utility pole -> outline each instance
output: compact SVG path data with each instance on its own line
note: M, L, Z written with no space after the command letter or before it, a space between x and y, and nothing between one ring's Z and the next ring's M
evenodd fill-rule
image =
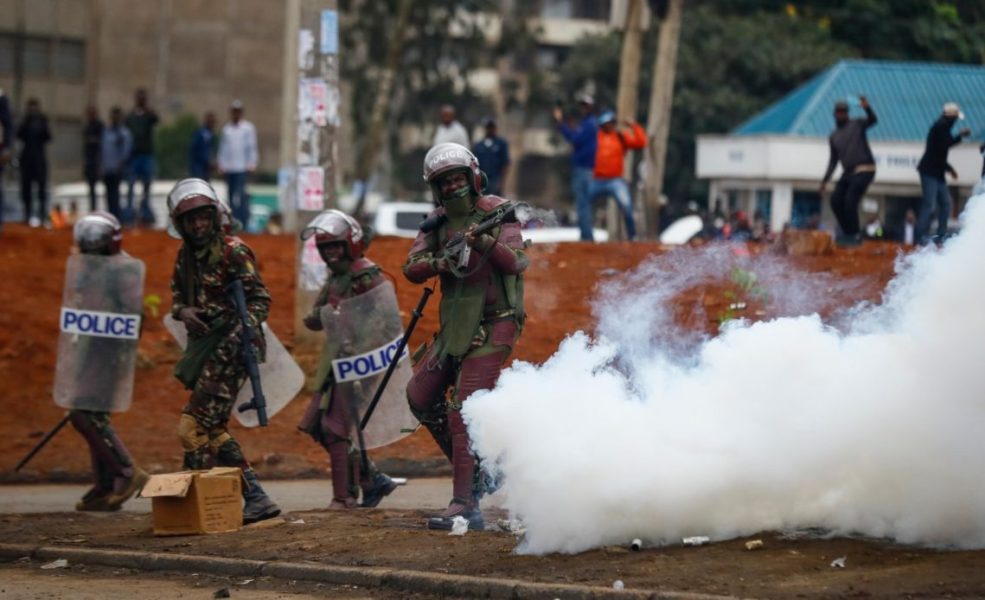
M285 0L285 34L282 88L280 167L278 176L280 208L285 218L285 230L296 233L322 210L336 205L337 169L337 132L340 124L339 19L336 0ZM326 268L311 240L309 244L298 241L296 256L297 286L295 296L295 341L300 345L312 347L318 343L318 337L303 327L301 318L310 307L326 276Z
M678 51L684 0L668 0L667 11L660 22L658 46L654 58L654 72L649 105L647 129L647 145L644 156L646 161L646 176L644 186L645 222L652 227L652 237L656 238L659 231L659 213L668 141Z
M621 55L617 102L617 128L625 118L635 120L637 112L637 102L643 30L643 17L644 5L643 0L627 0L626 15ZM607 227L610 240L625 239L625 229L620 210L614 199L610 199L607 208ZM624 176L631 185L632 179L632 155L627 159ZM645 234L644 223L639 223L640 235Z

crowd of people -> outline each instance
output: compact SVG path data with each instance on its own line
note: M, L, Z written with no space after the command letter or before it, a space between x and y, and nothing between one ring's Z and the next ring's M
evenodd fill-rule
M104 123L95 107L87 107L82 133L83 175L88 187L89 211L100 209L99 186L103 186L103 208L126 226L156 224L149 197L157 168L153 134L160 120L144 89L137 89L129 112L113 105ZM556 105L553 115L558 131L571 146L571 191L581 240L592 242L595 200L611 196L623 214L627 239L636 238L632 190L625 177L625 153L646 147L646 135L638 123L627 118L618 123L613 110L598 112L592 95L578 95L579 116L573 118ZM851 119L849 101L838 101L834 107L835 127L829 138L830 158L818 190L823 199L839 162L843 171L828 199L836 221L835 242L842 246L857 246L865 237L877 237L882 228L869 216L864 224L859 216L859 206L876 175L876 161L867 138L867 131L879 123L875 112L865 95L854 100L865 116ZM14 124L8 99L0 89L0 178L13 157L15 139L20 143L18 159L23 221L37 227L48 221L54 227L71 225L77 219L77 206L49 208L47 146L53 141L49 121L36 97L27 99L22 118ZM251 216L245 182L260 164L256 128L244 116L243 102L234 99L229 108L229 119L218 132L215 112L206 112L188 143L188 175L208 181L216 174L224 177L233 214L245 226ZM958 177L948 160L948 150L970 134L967 126L954 133L955 123L964 118L957 103L947 102L928 132L925 151L917 167L923 197L909 224L916 244L941 243L947 235L952 201L945 176ZM484 190L500 196L511 165L509 143L499 135L495 118L483 118L484 135L471 145L467 128L457 120L454 107L446 105L441 107L432 144L455 143L470 149L484 166ZM702 239L770 240L767 220L757 213L751 220L744 210L727 213L718 205L703 213ZM662 208L663 221L670 215L666 206ZM121 202L121 187L126 183L126 194ZM140 182L139 203L135 191ZM699 214L690 209L681 214Z
M121 106L110 107L107 121L102 120L96 107L90 106L86 109L82 130L82 174L88 188L89 212L104 209L120 221L123 226L154 226L156 219L151 207L152 185L158 170L154 141L160 118L149 102L146 90L136 89L132 108L126 114ZM0 151L0 174L13 157L14 138L21 143L17 159L19 171L23 221L35 228L47 224L57 228L71 225L77 220L78 206L54 206L49 211L48 166L47 149L53 138L50 125L38 99L30 98L26 101L22 118L14 124L8 98L0 90L0 129L4 133ZM229 120L216 135L216 114L208 112L188 143L188 175L208 181L217 174L224 178L228 192L227 200L238 220L245 224L249 221L249 201L246 191L247 178L258 168L259 158L256 128L244 118L244 104L235 99L229 106ZM121 187L126 183L125 202L121 203ZM0 207L3 201L3 191L0 185ZM0 224L4 214L0 209ZM100 185L103 191L100 203Z

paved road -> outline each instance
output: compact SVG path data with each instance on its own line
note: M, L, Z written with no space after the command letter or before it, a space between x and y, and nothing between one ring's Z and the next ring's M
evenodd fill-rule
M74 484L33 484L29 485L0 485L0 514L13 513L55 512L73 510L76 502L89 486ZM294 480L290 481L263 481L263 486L271 497L287 512L325 508L331 500L331 486L327 480ZM440 509L447 505L451 494L451 480L447 478L414 478L382 501L380 508L409 509ZM145 499L133 499L125 504L123 510L141 513L150 513L150 501ZM498 507L498 498L492 497L483 500L483 508Z
M327 597L345 600L371 600L393 597L392 591L382 590L355 589L351 586L338 586L306 582L292 582L238 577L230 578L211 576L207 574L193 575L185 573L142 573L121 569L75 565L71 565L68 569L42 570L36 561L30 564L0 565L0 596L5 600L130 600L137 598L144 600L211 600L217 590L225 588L230 591L229 597L241 600L313 600ZM427 596L407 596L424 600Z

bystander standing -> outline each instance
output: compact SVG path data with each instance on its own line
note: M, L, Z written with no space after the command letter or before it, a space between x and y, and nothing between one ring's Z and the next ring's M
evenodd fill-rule
M865 96L859 96L859 103L867 116L863 118L849 119L849 104L841 100L835 104L834 113L836 128L829 137L830 157L827 169L820 185L819 193L823 195L827 184L840 160L843 172L830 199L831 206L842 233L836 237L836 242L842 246L858 246L862 239L858 213L858 205L875 176L875 161L866 136L867 129L877 123L877 118Z
M243 118L244 106L240 100L234 100L230 106L230 121L223 126L218 153L218 166L226 181L228 202L235 217L246 230L250 214L249 199L246 190L247 175L256 171L258 163L258 149L256 131L254 125Z
M924 154L917 166L920 178L923 195L915 232L917 243L923 246L934 240L938 245L945 240L951 209L951 200L945 177L945 172L957 180L957 173L947 161L949 149L971 133L969 128L963 128L954 136L951 132L956 121L965 118L957 103L949 102L944 104L941 116L933 123L929 130ZM932 239L929 234L931 218L936 207L938 225L936 235Z
M104 129L101 140L101 154L100 158L102 179L105 187L107 210L119 220L121 215L120 199L120 187L133 146L132 136L129 129L123 125L123 113L120 107L116 106L111 109L109 125Z
M134 191L135 183L139 179L142 185L142 196L140 204L140 223L149 226L154 224L155 218L150 206L151 187L156 168L153 141L153 131L159 120L158 115L148 104L146 89L136 89L134 107L126 118L125 123L132 136L133 148L129 159L127 175L128 182L127 205L124 215L126 224L133 224L136 218L134 210Z
M577 128L570 127L564 120L563 110L559 107L555 107L553 115L560 132L572 145L571 168L571 185L575 203L581 240L586 241L593 241L593 213L589 196L591 188L596 156L598 124L594 115L594 101L592 96L585 94L578 97L582 118Z
M97 211L97 184L100 178L100 161L102 137L104 127L104 123L99 117L95 106L89 105L86 110L85 117L85 125L83 129L83 175L88 187L90 212Z
M9 103L7 97L2 89L0 89L0 229L4 222L5 203L4 200L4 178L3 180L4 169L11 157L11 153L13 134L13 126Z
M52 140L47 117L41 111L40 102L35 98L31 98L27 101L25 115L18 126L17 135L22 144L19 158L21 193L21 197L24 209L24 221L35 227L42 225L47 213L47 188L48 166L46 154L46 145ZM32 212L32 192L36 188L39 207L36 213Z
M509 147L507 141L497 135L497 124L494 118L487 118L484 123L485 131L485 136L474 145L472 150L488 179L485 193L502 197L504 184L510 164Z
M466 129L460 122L455 119L456 115L454 107L450 105L443 105L440 110L439 116L440 121L434 135L433 145L437 145L443 143L455 143L463 146L467 148L470 146L468 133Z
M607 111L599 117L599 126L593 180L589 195L589 208L596 198L610 196L614 198L624 217L627 239L632 240L636 238L636 232L632 198L628 184L623 177L624 169L624 155L628 150L644 148L646 143L645 132L639 124L629 119L623 120L623 130L617 129L615 114L611 111Z
M202 124L194 133L189 147L189 164L188 168L190 177L201 179L208 182L215 166L215 151L216 141L214 133L216 120L215 114L211 111L207 111L204 116Z

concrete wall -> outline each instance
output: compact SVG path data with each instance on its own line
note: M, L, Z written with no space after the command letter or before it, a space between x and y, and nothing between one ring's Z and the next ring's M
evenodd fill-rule
M284 4L267 0L159 0L154 2L126 0L0 0L0 34L52 40L53 45L62 39L85 44L85 76L74 81L58 75L38 76L0 73L0 85L16 102L18 116L24 99L36 95L54 124L56 140L50 153L53 183L78 179L81 173L81 137L82 115L86 105L93 102L105 118L111 105L131 106L135 88L146 87L152 103L166 124L185 112L200 116L207 110L214 110L222 123L227 117L229 103L237 98L245 102L245 116L258 127L262 171L275 172L279 164L278 155L281 103L281 75L284 47Z

